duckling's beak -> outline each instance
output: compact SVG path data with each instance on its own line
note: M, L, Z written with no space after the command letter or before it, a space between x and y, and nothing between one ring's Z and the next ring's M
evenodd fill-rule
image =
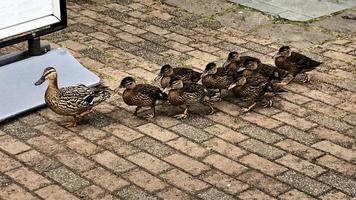
M240 67L237 71L237 72L241 72L245 70L247 68L245 67Z
M272 58L274 59L279 56L281 55L278 51Z
M202 78L208 74L208 71L204 70L201 75L201 79Z
M161 92L168 94L168 93L171 89L171 87L168 87L164 88L165 89Z
M230 60L226 60L223 65L222 68L223 66L223 68L227 66L232 62Z
M228 90L230 90L237 86L237 84L235 83L233 84L231 84L228 88Z
M154 79L154 81L157 81L161 79L162 77L162 73L159 73Z
M39 80L34 83L35 86L41 85L45 80L44 76L43 78L42 76Z

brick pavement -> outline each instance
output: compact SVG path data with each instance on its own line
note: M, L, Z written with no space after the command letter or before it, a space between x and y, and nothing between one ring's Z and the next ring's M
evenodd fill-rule
M232 97L216 105L217 113L208 117L200 114L203 108L193 108L193 114L185 120L179 121L170 116L178 110L167 105L158 108L158 119L148 121L132 116L133 108L126 106L118 95L97 107L96 111L77 127L69 129L63 127L63 119L47 108L0 125L0 199L106 199L320 199L350 199L356 195L356 180L355 125L356 121L355 58L356 36L336 39L307 51L327 64L312 73L312 82L307 85L297 81L286 87L290 92L279 96L273 108L257 108L246 114L241 114L237 103ZM100 76L106 84L113 88L119 84L120 79L127 75L135 76L142 82L153 83L153 78L162 64L183 65L200 70L210 61L222 62L229 51L235 50L271 60L270 55L282 44L235 29L222 26L218 22L154 0L90 1L69 1L69 28L45 38L54 46L67 47L79 61ZM11 52L22 44L4 49L2 53Z

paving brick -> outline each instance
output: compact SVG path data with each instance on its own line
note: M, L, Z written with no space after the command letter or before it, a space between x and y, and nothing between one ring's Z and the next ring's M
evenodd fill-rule
M56 143L56 142L45 136L39 136L26 141L30 144L34 146L34 147L47 154L52 155L56 153L60 152L64 150L64 148L63 146Z
M355 196L356 194L356 181L333 172L329 172L320 176L318 179L323 182L333 186L334 187L342 191L351 196Z
M172 132L162 128L154 124L150 123L143 125L136 128L145 134L150 136L154 138L163 142L164 142L177 138L178 136Z
M92 156L95 161L104 166L118 173L120 173L135 168L135 165L134 165L130 162L124 159L119 157L112 153L108 151L104 151L104 152L99 153Z
M212 115L206 116L210 119L216 122L226 126L234 130L236 130L244 126L248 125L248 123L243 120L240 119L221 112L216 112L218 113L214 113L214 115Z
M333 156L329 155L324 155L324 156L319 158L316 160L317 164L321 165L339 172L347 176L356 177L356 166L354 165L339 159Z
M165 158L164 160L179 168L180 168L194 176L201 174L201 173L210 169L210 167L202 163L187 156L180 154L174 154Z
M151 25L146 26L145 29L156 34L160 35L164 35L170 33L168 30L160 28L160 27L150 24Z
M176 149L192 157L197 158L203 157L207 155L209 151L198 144L186 139L183 137L178 137L180 138L171 141L167 143L167 144Z
M322 127L317 127L313 129L310 132L317 136L320 139L322 139L330 141L334 143L342 146L348 148L352 148L353 145L355 145L353 141L353 139L338 132Z
M34 128L46 135L53 138L54 139L60 141L67 141L76 134L60 126L55 123L51 122L45 124L37 126Z
M15 138L8 135L6 135L0 137L0 148L7 152L11 154L16 154L29 150L30 148L29 146L16 139Z
M17 161L11 158L5 154L1 152L0 153L0 163L1 163L0 167L0 171L3 172L8 171L10 170L18 167L22 165Z
M279 149L275 147L264 143L254 139L248 139L238 144L249 151L260 155L269 159L273 160L282 156L285 154L285 151Z
M278 100L278 108L280 108L282 110L286 111L290 113L292 113L300 117L302 117L306 115L307 114L307 110L304 108L300 106L289 102L284 100L280 100L279 102ZM313 102L315 102L314 100Z
M128 185L129 185L129 182L128 182L114 174L104 169L99 167L92 170L88 171L82 174L86 177L86 178L101 186L110 191L115 191Z
M235 199L234 197L226 194L220 191L215 188L211 188L203 192L198 194L197 196L205 200L213 200L217 199L226 200L230 200Z
M129 33L134 34L136 35L145 33L146 31L131 25L127 24L127 25L122 26L119 28Z
M179 43L174 41L170 41L165 44L166 46L171 48L175 50L183 53L194 50L193 48L184 44Z
M207 141L203 143L203 145L219 153L228 157L233 160L236 160L243 155L247 154L248 153L244 150L232 144L218 138L212 138L212 139Z
M329 192L324 195L321 196L320 199L325 200L332 200L336 199L341 200L351 200L351 197L343 193L338 191L333 190Z
M141 138L136 140L131 143L141 149L145 150L149 153L153 154L153 155L162 158L160 157L165 157L174 154L176 151L172 148L167 145L161 143L156 140L152 139L148 137L143 137Z
M117 34L116 33L116 37L117 37L125 41L132 43L136 43L144 41L144 40L132 34L124 32L122 32Z
M295 188L314 196L318 196L323 193L329 190L331 188L330 187L322 183L303 175L297 172L293 171L288 171L283 174L276 177L278 178L278 179L289 184Z
M313 147L329 153L336 156L336 157L344 159L351 162L355 162L356 156L356 155L353 150L347 149L335 144L325 140L312 145L312 147Z
M254 112L250 112L241 116L241 118L245 119L247 121L251 122L268 129L272 129L277 127L283 124L283 123L265 116L259 114Z
M24 200L22 199L31 200L36 200L39 198L35 197L24 189L19 186L15 184L13 184L0 188L0 198L4 199L19 200Z
M171 166L167 163L149 154L142 152L135 154L128 157L127 158L127 159L136 164L142 167L155 174L158 174L171 168Z
M116 195L126 200L136 200L140 199L151 200L156 200L157 198L151 195L145 191L141 189L140 188L133 185L126 187L122 189L117 192L116 191Z
M170 129L178 133L179 134L191 139L195 141L200 143L201 142L211 139L213 136L201 130L189 125L184 124L180 124L171 128Z
M163 181L144 171L137 169L135 169L125 174L124 176L137 185L146 190L150 192L153 192L164 189L167 185Z
M171 34L167 34L163 36L171 40L173 40L177 42L184 43L182 44L187 44L193 41L193 40L189 38L176 33L169 33Z
M295 141L289 139L285 139L285 140L279 142L275 144L275 145L288 152L308 160L312 160L315 158L319 157L324 154L324 153L313 148L306 146Z
M138 148L120 139L113 136L106 138L101 140L96 143L102 146L102 147L106 149L114 152L124 157L135 153L140 151Z
M256 200L258 199L271 200L275 199L259 190L254 188L253 188L251 189L250 189L238 195L239 198L243 200L247 200L256 199Z
M43 124L44 118L39 115L33 114L31 115L24 117L26 118L22 118L18 119L21 121L12 121L3 125L2 125L0 129L4 131L0 135L4 135L6 133L22 140L27 140L31 138L39 135L39 132L34 129L33 130L33 126L40 124ZM22 121L24 121L28 123L26 124L21 122ZM31 123L32 124L27 124L29 123Z
M346 116L346 111L339 109L324 103L322 103L318 101L312 101L304 105L308 108L319 112L335 118L340 118Z
M64 200L66 199L77 200L78 198L74 196L65 190L56 185L51 185L36 191L37 194L41 197L45 199L52 200Z
M261 128L257 126L253 125L249 125L249 126L242 127L242 128L238 130L242 133L252 137L263 141L267 143L274 143L283 139L284 137L269 130Z
M311 128L316 126L316 124L306 120L303 118L298 117L294 115L284 112L271 116L274 118L291 125L298 128L302 130L307 130Z
M158 193L157 192L157 196L163 199L181 200L192 199L189 195L178 189L173 187L172 187Z
M288 154L278 159L277 158L276 162L295 170L300 172L306 175L313 177L315 177L321 174L326 171L326 170L321 167L311 163L305 160L299 158L290 154Z
M317 113L313 112L315 113L311 113L307 118L308 119L326 127L336 131L344 131L351 128L349 125L336 119Z
M250 187L246 184L229 176L222 173L216 170L211 170L203 175L201 178L203 180L226 192L231 194L235 194L243 191Z
M330 50L330 51L325 52L323 55L328 57L338 59L338 60L351 62L354 58L353 56L339 52L333 51Z
M259 156L254 154L249 154L239 159L240 162L253 168L261 171L269 175L274 176L279 174L287 170L287 168L270 161Z
M313 144L318 141L318 138L314 135L309 134L305 132L292 127L287 125L286 125L276 129L277 132L283 135L287 136L287 137L300 142L304 144L309 145Z
M356 114L350 114L346 116L341 119L351 125L356 126Z
M316 199L306 194L295 189L292 190L287 192L279 196L278 197L282 200L301 200L299 199L308 200L314 200Z
M280 95L280 97L289 101L296 104L300 105L308 102L312 100L311 99L307 97L294 93L290 92L286 92L288 93L284 93Z
M170 183L184 190L191 192L196 192L204 189L209 187L209 185L204 182L200 181L202 180L197 179L192 176L177 169L173 169L161 175L161 177L165 179Z
M119 124L112 124L106 127L103 129L110 133L126 141L131 141L137 139L144 136L140 133L123 125Z
M6 174L17 182L23 185L27 188L31 190L35 190L41 187L43 187L50 184L51 182L47 179L39 174L32 171L27 168L22 167L10 171L6 173Z
M75 41L69 40L67 40L58 44L62 45L61 46L75 51L79 51L85 49L86 47L86 45L79 43Z
M289 186L279 181L269 177L254 170L251 170L239 176L238 179L243 181L273 196L277 196L289 190L290 188Z
M95 185L90 185L77 192L77 194L80 198L85 199L102 199L105 195L105 191L99 187Z
M244 166L238 163L223 156L217 154L214 154L207 156L203 161L222 171L227 174L232 176L236 176L242 173L247 170L247 167Z
M242 112L241 113L241 108L238 106L232 103L225 101L219 101L221 102L214 103L214 107L219 110L224 112L235 117L239 116Z
M31 150L18 155L17 156L18 159L30 166L34 168L35 170L40 172L40 173L54 169L60 166L60 163L42 154L35 150Z
M84 155L85 156L89 156L97 152L97 151L101 149L96 145L92 143L86 141L86 140L79 137L73 137L68 143L67 141L67 146L80 154Z
M76 191L81 188L89 185L89 182L86 180L75 174L71 171L67 169L64 167L59 167L61 168L54 169L50 171L45 173L46 175L56 181L64 187L69 191L72 192Z
M305 92L302 94L309 97L320 101L334 106L337 104L341 103L341 100L337 98L332 96L316 90L310 90L312 91Z
M74 152L70 151L66 151L55 155L56 158L62 163L72 169L76 171L80 171L81 172L85 171L94 167L94 162L93 162L86 158Z
M204 129L206 131L209 133L214 135L222 139L230 142L235 144L249 138L249 137L231 129L226 127L219 124L215 124L217 125L214 125Z

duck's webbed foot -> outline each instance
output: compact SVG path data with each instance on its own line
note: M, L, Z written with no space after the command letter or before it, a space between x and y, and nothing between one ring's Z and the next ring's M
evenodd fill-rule
M306 83L310 81L310 78L308 74L307 73L303 73L304 77L303 83Z
M141 109L141 106L137 106L133 115L136 116L137 116L138 111Z
M256 104L256 103L255 101L252 105L247 108L242 108L242 112L245 113L251 110Z
M151 107L152 113L145 116L146 119L153 119L154 118L156 114L155 115L156 111L155 113L155 107L153 107L155 106Z
M77 125L77 118L75 117L73 117L72 120L65 124L65 127L69 128L72 127L76 127Z
M174 117L178 119L184 119L188 117L188 107L186 107L183 112L183 113L175 115Z
M93 112L94 111L92 107L90 110L85 111L80 114L80 117L83 117Z
M266 101L263 105L263 107L272 107L273 105L273 101L270 99L268 99L267 102Z

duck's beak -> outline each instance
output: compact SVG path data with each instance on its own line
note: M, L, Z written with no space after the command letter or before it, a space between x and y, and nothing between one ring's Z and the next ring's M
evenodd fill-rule
M272 58L274 59L281 55L278 51Z
M223 66L223 68L227 66L232 62L230 60L226 60L223 65L222 68Z
M247 68L245 67L240 67L237 71L237 72L241 72L245 70Z
M164 87L163 93L169 94L168 93L171 89L171 87L166 87L165 89Z
M154 81L157 81L161 79L162 77L162 73L159 73L154 79Z
M230 90L237 86L237 84L235 83L233 84L231 84L228 88L228 90Z
M202 78L207 75L208 72L205 70L204 70L201 75L201 79Z
M39 80L34 83L35 86L41 85L45 80L44 76L43 78L42 76Z

